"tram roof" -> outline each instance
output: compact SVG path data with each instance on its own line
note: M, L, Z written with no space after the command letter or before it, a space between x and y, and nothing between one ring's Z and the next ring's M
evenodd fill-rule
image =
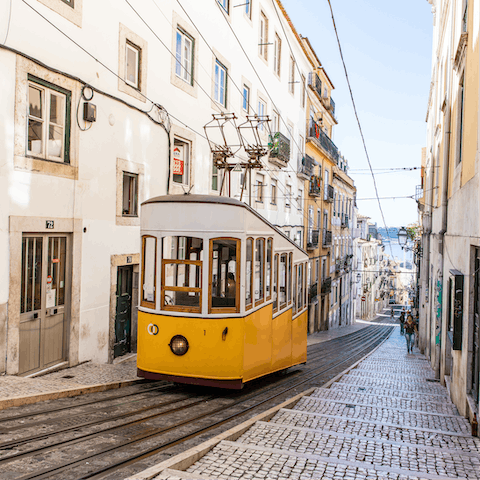
M236 206L244 208L260 219L270 227L276 231L297 248L308 255L304 249L300 247L281 230L277 227L269 222L267 219L247 204L236 199L229 197L210 195L186 194L181 194L177 195L164 195L145 200L141 205L144 205L154 203L202 203L219 204Z

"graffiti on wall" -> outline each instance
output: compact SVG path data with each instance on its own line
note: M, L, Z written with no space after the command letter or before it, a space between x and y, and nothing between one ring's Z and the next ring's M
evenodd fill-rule
M435 301L436 316L435 339L436 345L440 345L440 328L442 316L442 308L443 288L443 284L441 280L437 280L436 285L435 291L435 295L436 303Z

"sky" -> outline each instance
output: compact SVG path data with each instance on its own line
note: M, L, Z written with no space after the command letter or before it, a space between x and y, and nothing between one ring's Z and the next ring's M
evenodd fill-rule
M420 170L390 170L383 174L379 169L394 169L421 166L421 149L426 143L426 114L430 83L433 18L430 4L425 0L403 0L399 3L388 0L331 0L332 7L351 86L371 163L374 171L386 226L405 226L418 220L417 205L414 199L397 198L415 194L415 186L420 184ZM357 205L360 213L369 217L380 226L384 226L360 134L353 109L327 0L282 0L299 34L309 39L335 87L332 97L335 102L338 124L334 129L333 140L349 163L350 173L357 188ZM382 197L397 197L396 199L382 199Z

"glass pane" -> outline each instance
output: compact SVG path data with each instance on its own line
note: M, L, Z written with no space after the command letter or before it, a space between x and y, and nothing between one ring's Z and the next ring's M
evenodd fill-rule
M237 275L236 262L237 240L228 240L220 239L212 241L212 276L211 280L212 286L212 307L236 307L236 287L238 280Z
M65 108L65 100L64 96L58 95L54 93L50 93L50 122L59 125L64 126Z
M200 306L200 292L184 292L165 290L165 296L164 305L167 306L197 307L198 309Z
M281 309L286 303L286 295L287 273L287 255L282 253L280 260L279 284L279 301Z
M137 86L138 81L138 54L139 54L138 50L131 46L127 44L126 51L126 80L135 86Z
M200 277L201 267L197 265L187 264L167 264L165 266L165 276L164 285L167 287L180 287L201 288L201 279Z
M185 37L184 54L184 70L183 75L184 79L190 82L191 78L190 79L191 67L191 41L189 38Z
M181 59L182 47L182 35L181 33L177 31L176 38L176 65L175 69L176 75L181 76L182 70L181 62L182 58Z
M163 259L170 260L202 260L203 250L203 240L195 237L173 236L163 237Z
M266 260L266 296L268 299L271 295L271 284L272 262L272 239L268 239L267 243Z
M40 155L43 151L43 133L42 129L44 123L30 119L28 121L28 143L27 148L30 153Z
M303 266L301 263L298 267L298 272L297 293L298 295L297 308L299 312L303 307Z
M246 281L245 279L246 285L246 305L250 305L252 302L252 261L253 243L253 239L248 239L246 246Z
M255 264L255 301L263 300L264 296L264 248L265 246L264 239L256 239Z
M288 284L287 294L288 298L288 303L290 303L292 299L292 264L293 254L291 253L289 254L288 265L288 280L287 278Z
M42 285L41 280L43 239L40 237L36 238L22 238L22 266L21 289L21 304L20 312L25 313L41 309L41 301Z
M278 262L278 255L275 255L274 261L273 282L273 308L274 312L278 307L277 288L277 282Z
M64 304L65 293L66 243L66 237L49 237L48 242L47 284L46 285L46 309Z
M34 116L41 119L43 118L43 91L29 84L29 115Z
M143 248L144 248L143 255L143 276L142 301L153 302L155 301L155 288L156 252L156 238L150 237L144 237Z
M49 127L48 151L47 154L48 156L61 157L62 153L62 148L64 132L63 128L55 125L50 124Z

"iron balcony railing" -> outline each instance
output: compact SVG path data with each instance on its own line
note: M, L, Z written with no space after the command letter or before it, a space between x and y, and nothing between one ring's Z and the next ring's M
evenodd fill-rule
M311 285L309 289L309 303L311 302L317 297L318 293L318 283L314 283L316 284Z
M326 277L328 278L323 279L321 286L321 294L323 295L327 294L331 292L331 287L332 281L331 277Z
M310 119L309 130L309 137L313 138L316 143L330 156L333 161L337 164L339 159L339 150L330 138L324 132L321 126L316 122L312 119Z
M330 203L332 203L334 199L334 187L331 185L326 185L326 188L324 194L324 200Z
M308 234L307 243L307 249L313 249L318 248L319 242L319 229L314 229L316 230L309 230Z
M348 228L349 222L349 220L348 215L346 215L342 218L341 223L341 227L344 228Z
M318 95L321 99L322 93L322 83L318 75L314 72L310 72L308 76L308 84Z
M322 244L324 247L329 246L331 246L332 242L332 231L324 229L323 228L323 233Z
M269 160L275 163L281 167L286 167L290 159L290 140L284 135L280 132L273 132L269 137L269 141L268 145L269 149Z
M310 178L310 185L309 192L310 196L312 196L316 197L321 196L322 192L321 183L321 177L314 175L313 174Z
M415 200L418 202L424 195L423 188L421 185L417 185L416 187L415 196Z
M312 176L314 172L315 160L311 157L308 155L303 155L305 156L300 155L299 157L298 164L298 174L302 174L308 178Z

